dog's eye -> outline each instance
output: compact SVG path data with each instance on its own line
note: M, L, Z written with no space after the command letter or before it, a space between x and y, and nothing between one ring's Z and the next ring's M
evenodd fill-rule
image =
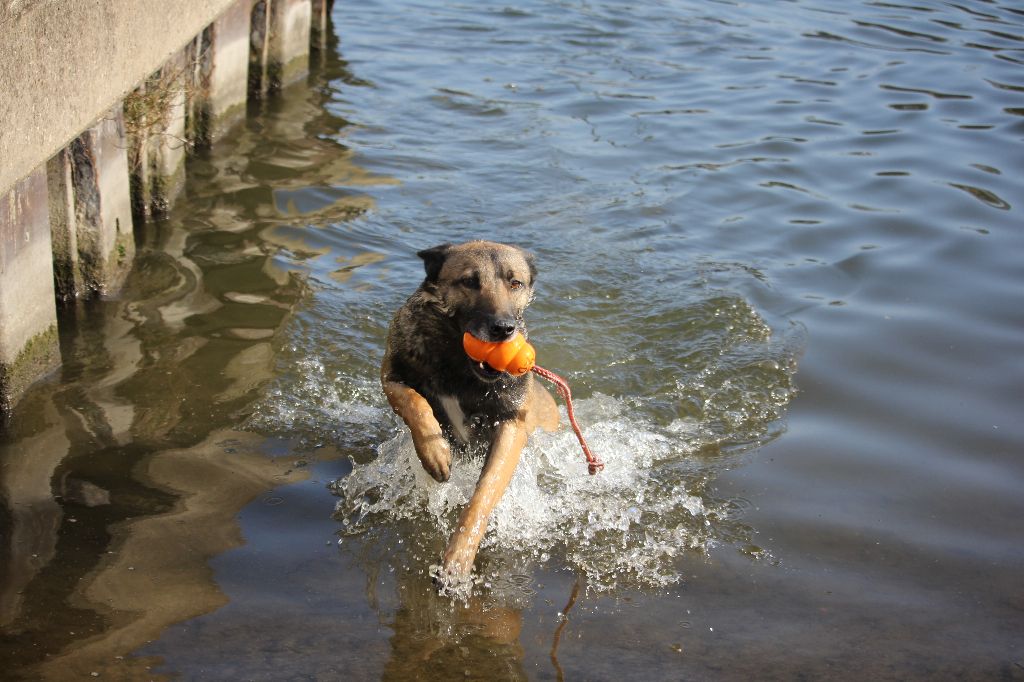
M457 281L460 285L470 289L478 289L480 286L480 282L478 276L472 275L474 276L466 276Z
M524 285L522 281L516 279L512 279L509 284L512 289L515 290L521 289Z

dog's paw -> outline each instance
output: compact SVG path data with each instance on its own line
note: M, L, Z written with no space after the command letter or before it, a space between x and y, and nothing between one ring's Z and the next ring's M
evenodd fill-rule
M474 587L484 582L481 577L471 573L461 574L453 574L448 572L443 565L432 565L429 570L433 585L440 595L466 601L471 598Z
M449 443L441 436L437 436L424 442L417 444L416 451L424 469L438 482L446 482L450 477L450 468L452 457Z
M474 585L482 581L479 577L474 575L472 558L468 563L464 561L453 561L450 557L446 556L441 565L432 566L430 573L435 587L441 595L459 598L466 601L471 595Z
M457 531L450 540L442 561L442 571L448 576L456 580L463 579L469 576L472 572L478 546L466 533Z

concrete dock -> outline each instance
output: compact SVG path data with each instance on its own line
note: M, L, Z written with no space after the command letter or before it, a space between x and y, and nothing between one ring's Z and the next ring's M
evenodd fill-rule
M244 117L248 100L268 97L308 73L311 40L321 41L332 0L191 0L179 3L139 3L134 0L24 0L0 3L0 414L9 412L30 385L60 365L56 307L63 301L116 294L133 264L136 224L167 212L184 185L186 155L193 147L211 144Z

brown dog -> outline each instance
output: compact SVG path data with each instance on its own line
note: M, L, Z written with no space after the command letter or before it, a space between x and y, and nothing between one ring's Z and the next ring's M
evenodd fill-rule
M531 372L515 377L471 360L463 350L462 337L467 331L483 341L505 341L518 332L527 335L523 315L532 298L536 269L531 255L518 248L492 242L476 241L458 245L444 244L418 253L425 263L426 279L396 314L390 326L382 369L382 387L393 409L409 427L418 457L426 471L440 483L449 479L453 446L461 449L479 443L489 444L487 459L470 502L463 511L445 552L443 570L449 576L459 578L469 574L491 513L510 482L529 434L539 426L550 432L558 428L558 410L550 394L534 380Z

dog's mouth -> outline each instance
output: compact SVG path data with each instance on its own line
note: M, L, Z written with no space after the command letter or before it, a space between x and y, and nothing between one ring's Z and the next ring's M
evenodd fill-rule
M484 362L479 362L470 360L470 364L477 376L486 381L492 382L498 379L502 374L502 372L494 369Z

